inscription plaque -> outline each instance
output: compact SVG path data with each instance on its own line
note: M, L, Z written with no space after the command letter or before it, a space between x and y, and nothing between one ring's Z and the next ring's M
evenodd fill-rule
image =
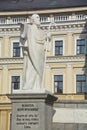
M30 94L12 94L7 96L11 99L12 105L12 115L11 130L52 130L52 123L53 109L53 105L54 101L58 100L57 99L57 98L50 94L47 93L43 94L45 93L38 94L40 93L33 94L34 93Z
M25 130L38 129L40 125L40 117L38 104L32 103L20 103L15 107L14 118L17 119L13 122L16 124L14 124L16 127L16 129L23 130Z

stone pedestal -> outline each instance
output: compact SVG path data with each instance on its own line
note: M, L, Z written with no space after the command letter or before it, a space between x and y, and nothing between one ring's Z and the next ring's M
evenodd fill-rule
M33 94L29 93L31 94L15 94L9 95L7 96L11 99L12 103L12 119L11 130L52 130L52 123L53 109L53 105L54 101L58 100L57 99L57 98L50 94L44 94L40 93L42 94L35 94L31 93Z

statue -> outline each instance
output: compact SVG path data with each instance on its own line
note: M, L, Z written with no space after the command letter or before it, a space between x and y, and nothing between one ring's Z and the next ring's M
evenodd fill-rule
M39 15L35 14L34 13L31 17L31 21L30 25L29 23L24 23L24 24L22 23L20 24L21 30L20 42L20 46L22 47L24 59L24 82L23 89L42 89L42 85L44 69L45 55L45 44L47 35L46 34L42 29L41 31L40 24L40 19Z

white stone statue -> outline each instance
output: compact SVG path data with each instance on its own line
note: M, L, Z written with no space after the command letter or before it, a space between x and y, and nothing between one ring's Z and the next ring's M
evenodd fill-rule
M30 25L29 23L23 23L25 24L21 23L20 25L21 27L21 31L20 46L22 47L24 59L24 82L23 89L27 89L31 90L32 89L42 89L43 74L44 70L45 54L45 48L46 36L47 36L45 32L42 29L41 31L40 24L40 19L39 15L35 14L34 13L31 17L31 21Z

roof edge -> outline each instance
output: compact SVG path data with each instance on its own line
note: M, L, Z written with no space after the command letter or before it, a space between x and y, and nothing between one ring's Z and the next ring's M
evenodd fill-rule
M18 10L14 11L0 11L0 16L4 16L15 15L30 15L36 13L40 14L44 14L53 13L51 14L55 13L59 13L70 12L83 11L87 11L87 6L83 7L77 7L65 8L51 9L46 9L42 10L44 9L33 10L25 11L26 10L22 11L16 11Z

